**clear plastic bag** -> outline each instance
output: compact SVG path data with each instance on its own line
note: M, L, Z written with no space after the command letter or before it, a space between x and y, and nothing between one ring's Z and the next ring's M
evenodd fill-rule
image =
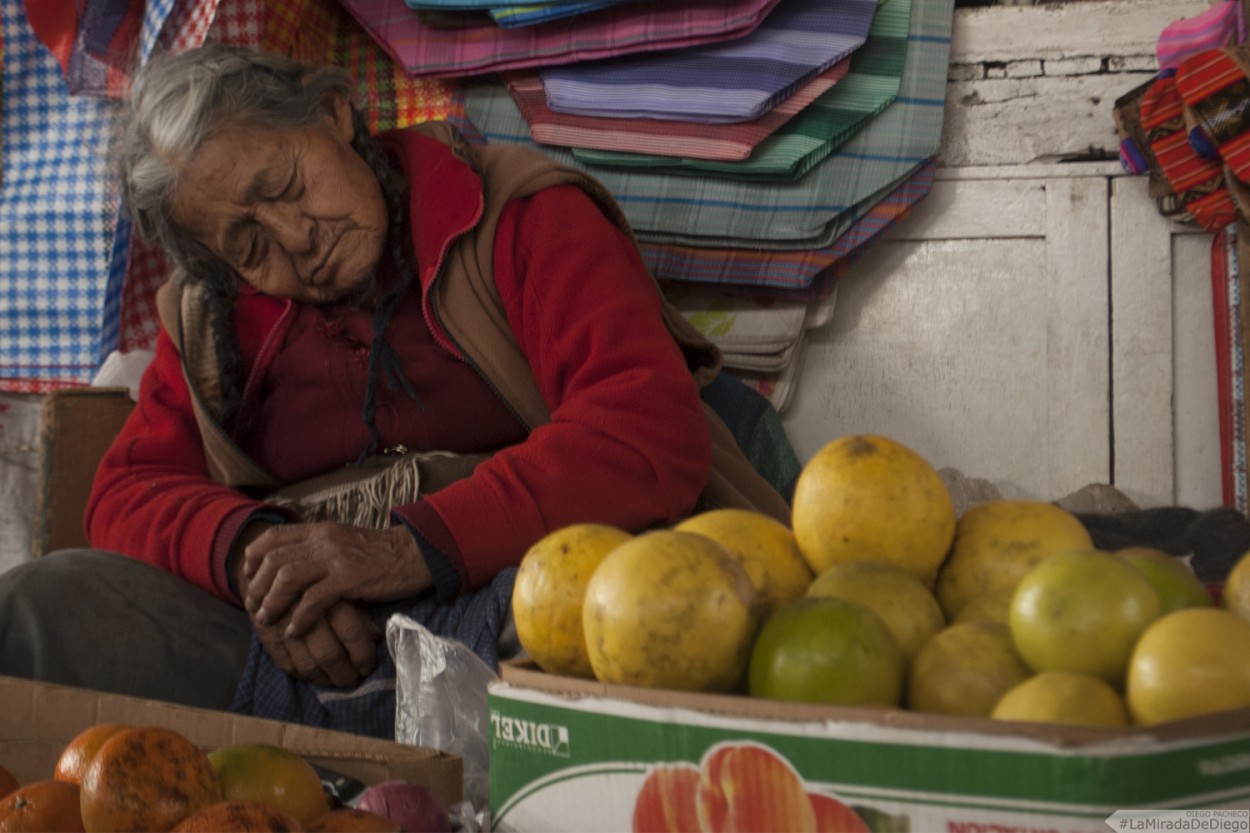
M395 737L398 742L442 750L462 757L464 772L464 798L474 809L472 821L465 812L459 813L464 830L474 819L482 830L489 830L489 764L487 686L498 677L472 650L462 643L437 636L409 616L395 614L387 622L387 642L396 665L396 720Z

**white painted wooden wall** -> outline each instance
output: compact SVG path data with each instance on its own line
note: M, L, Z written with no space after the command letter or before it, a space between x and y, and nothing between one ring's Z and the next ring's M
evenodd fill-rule
M957 10L940 166L932 194L840 283L833 321L810 335L793 400L783 415L785 425L803 460L836 436L856 432L882 433L909 444L936 465L993 481L1006 496L1055 500L1089 483L1113 483L1141 506L1177 504L1206 508L1222 503L1209 253L1211 235L1162 219L1148 195L1144 178L1126 176L1116 160L1113 100L1154 75L1157 34L1169 23L1208 8L1203 0L1088 0L1068 3Z

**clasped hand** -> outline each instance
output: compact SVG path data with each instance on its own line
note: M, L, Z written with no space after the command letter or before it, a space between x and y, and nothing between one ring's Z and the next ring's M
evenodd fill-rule
M235 569L239 591L258 636L275 663L286 673L324 685L349 686L371 671L376 657L374 644L379 635L364 603L390 601L417 595L431 585L429 570L413 537L402 527L372 530L328 523L279 525L264 530L247 544Z

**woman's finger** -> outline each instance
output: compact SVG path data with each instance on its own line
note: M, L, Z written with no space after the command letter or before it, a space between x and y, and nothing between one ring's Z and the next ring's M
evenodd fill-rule
M341 603L332 607L327 616L327 622L337 635L347 652L351 662L361 676L365 677L375 668L377 656L376 640L377 636L377 629L367 611L356 605Z
M285 613L279 615L288 615L289 621L286 636L293 637L305 633L317 622L326 616L333 606L344 599L344 593L328 578L312 584L294 599Z
M320 673L324 675L332 686L342 688L356 684L361 676L351 661L347 650L336 633L324 619L310 630L302 640L290 640L292 644L301 642Z

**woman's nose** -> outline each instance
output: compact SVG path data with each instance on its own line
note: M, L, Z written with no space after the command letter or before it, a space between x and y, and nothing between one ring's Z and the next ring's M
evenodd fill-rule
M277 202L260 207L256 213L258 222L268 229L271 239L275 241L291 256L312 253L315 241L315 223L293 203Z

